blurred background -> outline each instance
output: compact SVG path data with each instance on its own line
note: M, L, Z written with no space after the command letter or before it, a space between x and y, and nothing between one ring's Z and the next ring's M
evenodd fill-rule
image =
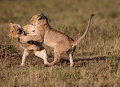
M14 40L10 41L8 37L9 29L9 23L17 23L23 26L24 25L28 24L32 16L38 13L43 13L48 17L51 27L64 33L68 35L74 39L75 40L81 36L85 30L85 29L87 25L90 14L94 13L95 17L93 18L90 30L82 42L78 45L76 55L81 56L86 55L85 54L89 56L90 54L95 55L106 55L106 53L110 51L110 53L113 49L119 51L119 41L120 32L119 34L120 26L119 22L120 20L120 1L118 0L115 1L113 0L66 0L67 1L62 0L0 0L0 36L1 34L0 41L1 46L2 44L6 45L11 44L15 46L20 47L19 44L18 46L17 40Z

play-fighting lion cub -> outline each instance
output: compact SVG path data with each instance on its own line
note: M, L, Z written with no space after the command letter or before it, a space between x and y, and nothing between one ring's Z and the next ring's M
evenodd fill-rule
M35 42L31 44L30 43L28 47L24 48L24 52L23 53L21 66L24 66L25 64L26 57L30 54L30 51L33 51L34 54L39 57L43 59L44 63L44 64L48 64L47 57L48 59L48 57L47 53L45 49L42 45L43 44L39 42ZM33 25L27 25L22 27L18 24L16 24L10 23L10 29L9 36L11 39L14 38L19 38L23 36L29 36L29 34L32 35L36 34L36 33L33 28L34 28ZM21 43L19 44L23 47L21 44Z
M55 30L51 28L51 27L48 22L48 20L46 16L43 15L45 14L40 13L42 14L37 14L32 17L30 21L30 25L31 23L34 27L35 31L37 31L38 32L39 30L39 34L28 36L22 36L24 37L20 38L20 41L23 43L27 43L25 42L29 41L33 42L36 41L43 42L43 44L50 46L48 47L53 47L54 49L54 61L47 65L51 65L50 66L55 64L60 61L60 57L61 53L66 52L70 60L70 67L73 67L74 64L73 59L72 57L75 50L76 46L83 38L87 33L90 26L91 20L94 15L95 14L91 14L90 17L88 24L88 25L85 32L84 33L79 39L74 41L73 39L66 35L61 32ZM39 39L38 37L39 35ZM25 41L26 39L27 41Z

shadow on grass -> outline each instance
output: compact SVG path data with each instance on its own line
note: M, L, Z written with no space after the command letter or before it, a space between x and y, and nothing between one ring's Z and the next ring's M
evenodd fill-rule
M105 56L97 56L99 57L87 58L76 58L74 59L75 67L81 66L85 66L86 65L90 63L88 62L94 62L105 61L109 58ZM67 58L62 57L60 61L57 65L61 64L60 65L66 64L69 65L70 63L69 59ZM52 62L53 60L53 56L50 56L48 59L49 62Z
M96 61L105 60L109 57L103 56L99 57L101 56L97 57L91 58L78 58L74 59L74 62L78 62L89 61ZM69 59L61 58L60 62L62 63L67 62L69 62Z
M89 63L91 63L92 61L92 63L101 61L105 61L109 58L105 56L97 56L99 57L87 58L78 58L74 59L74 63L75 63L74 67L77 67L89 65ZM61 58L61 61L60 61L62 64L67 63L65 64L70 64L69 59Z

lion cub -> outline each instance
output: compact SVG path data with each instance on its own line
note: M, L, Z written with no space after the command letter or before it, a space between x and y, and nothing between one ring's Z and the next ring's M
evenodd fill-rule
M22 48L24 48L24 52L23 53L21 66L24 66L25 64L26 57L30 54L30 51L33 51L34 54L39 57L43 59L44 63L44 64L48 64L47 57L48 59L48 57L47 53L45 49L42 45L43 44L39 42L35 42L31 44L29 44L29 46L25 48L21 45L21 43L20 42L20 46L22 46ZM28 34L32 35L35 35L36 33L34 30L34 29L33 25L27 25L22 27L18 24L16 24L10 23L10 31L8 36L12 39L13 38L22 38L22 36L28 36L30 35ZM23 41L25 38L23 37Z
M85 32L84 33L79 39L74 41L72 38L66 35L59 31L52 29L48 22L48 20L46 16L43 15L45 14L40 13L42 14L37 14L32 17L30 21L30 25L31 23L34 27L35 31L39 32L38 34L29 36L24 36L19 40L23 43L26 43L27 41L31 42L30 41L32 42L37 41L41 42L46 45L50 47L53 47L54 49L54 58L53 62L49 63L48 65L50 66L55 64L59 62L60 60L60 55L64 52L66 52L68 57L69 57L70 61L70 67L73 67L74 63L72 56L73 58L73 54L75 50L76 46L83 38L87 33L90 26L91 20L94 15L95 14L91 14L89 20L88 25ZM23 40L23 37L26 39Z

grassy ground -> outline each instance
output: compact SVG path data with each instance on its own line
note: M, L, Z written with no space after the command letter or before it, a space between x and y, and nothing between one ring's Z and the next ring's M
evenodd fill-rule
M120 38L119 40L120 34L120 23L119 25L120 17L120 1L118 0L65 0L67 1L61 0L41 0L43 1L37 0L0 0L0 38L0 87L120 87L120 63L119 65L120 58ZM64 33L76 40L78 38L82 35L85 30L90 14L94 13L95 17L93 18L90 30L86 36L77 47L74 55L75 67L73 68L69 68L69 61L65 55L65 54L61 55L61 60L59 64L55 66L51 67L44 67L43 62L41 59L34 56L29 57L26 62L26 66L22 68L19 66L21 62L21 58L23 50L18 44L17 40L15 39L11 41L8 37L9 24L10 22L19 24L24 25L28 24L30 19L33 15L42 12L48 17L51 27ZM45 47L47 50L50 56L49 61L53 61L53 49L46 46Z

